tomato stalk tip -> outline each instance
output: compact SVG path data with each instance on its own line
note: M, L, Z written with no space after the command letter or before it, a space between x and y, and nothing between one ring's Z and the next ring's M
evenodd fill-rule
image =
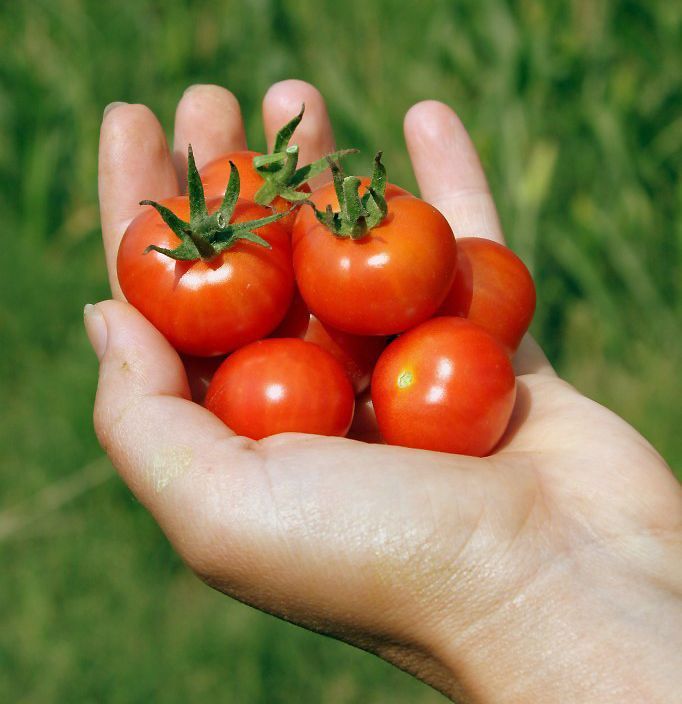
M363 238L367 232L381 223L387 215L388 210L386 201L384 197L387 183L386 170L381 160L382 152L377 152L370 182L362 198L359 194L360 180L357 176L345 176L339 161L328 156L328 163L331 169L334 187L339 204L339 211L335 213L329 205L325 211L320 211L311 203L318 220L336 236L357 239Z
M349 154L356 153L358 149L349 149L339 150L298 169L299 145L288 145L295 130L302 120L305 108L303 104L299 113L281 128L277 133L272 153L254 157L253 162L254 169L265 181L253 198L259 205L269 205L278 196L294 204L298 204L306 200L307 194L298 190L302 185L321 173L328 167L328 158L339 159Z
M209 214L203 187L195 161L191 145L188 146L188 192L190 215L189 222L184 221L168 208L155 201L143 200L140 204L154 207L168 227L177 235L181 242L175 249L169 249L150 244L143 252L155 251L177 260L191 261L200 259L208 262L241 238L269 249L271 245L253 231L259 228L286 217L292 210L278 213L251 221L230 223L239 196L240 186L239 172L230 160L230 176L222 203L216 212Z

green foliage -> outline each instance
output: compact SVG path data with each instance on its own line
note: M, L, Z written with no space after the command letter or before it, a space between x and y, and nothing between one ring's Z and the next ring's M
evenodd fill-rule
M381 148L397 183L414 188L401 133L402 115L413 102L438 98L456 107L480 149L510 242L533 269L540 293L534 331L562 373L582 390L622 414L652 440L674 467L682 468L682 178L682 5L664 0L596 2L589 0L471 0L410 3L317 0L183 1L14 0L0 8L0 201L4 222L0 263L0 387L3 391L0 428L0 623L0 700L16 702L147 701L291 702L436 702L441 697L373 658L253 611L201 587L180 564L146 513L102 467L90 420L96 369L81 328L82 305L108 295L99 240L96 183L97 134L103 106L114 100L148 103L170 131L175 104L188 83L215 82L228 86L241 101L252 146L263 149L259 104L268 84L293 75L314 82L327 98L340 146L359 146L364 153L348 158L348 170L361 167Z

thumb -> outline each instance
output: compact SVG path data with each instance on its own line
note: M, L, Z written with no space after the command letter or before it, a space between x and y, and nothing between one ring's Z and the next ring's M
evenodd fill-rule
M174 543L177 539L189 549L192 537L187 532L187 526L198 525L191 517L205 505L206 465L211 463L211 448L220 447L236 467L248 454L249 440L236 437L225 425L206 409L191 402L189 385L181 359L163 336L134 307L122 302L110 300L86 307L84 314L86 331L100 362L99 376L94 415L94 424L97 437L121 476L136 496L152 513ZM235 453L229 452L231 443Z

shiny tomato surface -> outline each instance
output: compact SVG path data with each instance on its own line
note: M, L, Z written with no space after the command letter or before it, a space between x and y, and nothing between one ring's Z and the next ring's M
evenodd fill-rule
M343 367L327 352L315 344L292 338L272 338L256 342L242 348L227 358L214 375L206 395L205 406L216 415L237 434L257 440L277 433L294 432L341 436L346 434L352 421L354 406L354 393Z
M143 253L150 244L173 249L179 244L179 240L153 208L149 207L131 223L124 235L119 249L117 263L118 278L125 297L155 325L178 351L197 356L221 355L269 334L281 321L289 307L294 289L289 233L278 221L258 229L256 233L271 245L270 249L242 239L210 261L178 261L155 251ZM249 221L269 215L271 211L249 202L239 200L232 221ZM189 221L189 205L186 195L165 200L163 204L185 221ZM218 198L207 201L209 212L216 210L222 201Z
M371 396L380 432L386 443L416 448L484 457L491 452L502 436L508 424L515 401L516 383L511 363L503 347L484 329L462 318L442 317L432 319L409 331L391 343L378 360L372 377Z
M295 292L293 300L289 310L280 326L272 333L272 337L296 337L317 344L335 357L343 365L357 395L369 386L374 365L385 346L387 341L384 336L359 336L337 330L323 323L310 312L299 293Z
M253 166L253 158L262 155L258 152L245 150L225 154L215 159L203 167L200 171L200 175L206 196L220 196L224 195L228 183L230 172L230 160L234 163L240 177L240 198L247 200L254 200L256 194L265 181ZM284 212L291 208L292 204L278 196L268 206L278 212ZM291 230L296 216L295 211L280 221L287 229ZM298 190L309 192L309 187L304 183Z
M401 332L431 317L442 303L453 281L457 255L456 243L449 225L443 215L432 206L389 183L385 196L388 206L388 214L384 221L357 240L336 236L317 220L312 208L304 205L300 208L294 225L292 241L294 269L299 290L311 312L324 323L340 330L358 335L387 335ZM311 199L321 211L329 204L338 210L338 203L333 184L329 183L312 194ZM370 180L363 179L360 194Z
M536 303L535 287L530 273L520 258L504 245L482 238L471 237L458 239L458 258L456 275L451 288L438 312L439 315L465 317L487 330L506 348L509 354L514 353L532 320Z

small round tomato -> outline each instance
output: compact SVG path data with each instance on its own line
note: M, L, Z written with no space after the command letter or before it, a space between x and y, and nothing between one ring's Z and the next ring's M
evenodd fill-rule
M353 390L343 368L329 353L314 344L293 338L271 338L253 343L240 349L227 358L216 372L206 395L205 406L237 434L257 440L277 433L292 432L342 436L346 434L352 421L354 406Z
M227 187L230 170L230 162L234 163L239 173L241 186L240 191L240 198L254 201L257 193L266 182L253 166L253 158L262 155L258 152L245 150L223 155L215 159L202 168L200 172L202 183L207 196L223 196ZM277 212L285 212L291 209L292 204L280 196L276 196L268 205ZM296 215L294 211L280 221L288 230L292 228ZM305 183L297 188L303 192L310 192L310 188Z
M269 334L281 321L288 309L293 293L293 276L289 233L278 221L258 228L258 234L271 248L240 238L209 261L198 259L191 261L176 260L158 251L145 252L149 245L172 249L180 244L180 240L155 209L149 208L136 218L127 229L120 244L117 262L118 279L126 299L160 330L178 351L197 356L221 355ZM237 200L231 223L250 221L270 215L270 211L249 201ZM189 221L189 200L185 195L164 200L162 205L183 220ZM215 212L221 204L221 199L210 199L207 204L209 213Z
M292 234L294 269L299 290L310 311L325 324L355 335L391 335L402 332L430 318L444 300L453 280L457 258L457 246L448 222L437 209L387 181L380 151L376 156L371 179L345 176L339 163L331 161L332 182L314 192L309 200L313 207L303 206L298 213Z
M456 274L452 286L437 315L465 317L484 328L504 346L509 354L513 354L531 323L536 303L536 294L532 277L521 259L508 248L491 240L476 237L458 238L458 257Z
M389 443L416 448L484 457L491 452L502 436L508 424L514 404L516 391L515 378L509 358L500 344L482 328L462 318L442 317L432 319L410 330L389 345L378 360L372 378L371 395L381 436Z
M386 338L379 336L359 336L337 330L323 323L310 313L299 293L295 292L290 309L282 322L272 335L274 337L296 337L317 344L335 357L343 365L357 395L369 386L374 365L386 344Z
M302 296L312 313L326 324L340 330L358 335L387 335L399 333L420 323L432 316L444 300L453 280L457 255L456 242L446 218L434 207L389 183L383 196L387 209L386 217L360 237L334 235L317 217L314 210L304 205L299 209L292 235L294 269L297 283ZM310 199L322 214L328 206L338 208L335 184L331 182L313 193ZM359 195L364 195L370 179L361 179Z

